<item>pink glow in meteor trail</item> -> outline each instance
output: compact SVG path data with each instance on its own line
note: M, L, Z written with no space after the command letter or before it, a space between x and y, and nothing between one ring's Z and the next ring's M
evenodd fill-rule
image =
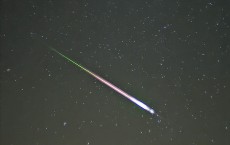
M125 97L140 107L152 114L156 114L158 116L154 110L148 106L143 103L132 96L128 94L122 90L106 80L96 74L85 68L71 59L66 56L55 49L53 48L49 48L64 58L72 63L76 66L80 68L95 78L101 82L114 90L118 93Z

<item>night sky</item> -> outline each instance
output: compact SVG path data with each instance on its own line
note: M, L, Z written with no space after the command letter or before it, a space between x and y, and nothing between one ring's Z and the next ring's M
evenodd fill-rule
M230 145L230 139L230 2L225 0L108 0L21 0L2 0L0 14L0 56L1 80L0 95L1 110L0 127L0 145L6 145ZM50 49L52 47L104 78L151 107L160 115L152 115L66 60Z

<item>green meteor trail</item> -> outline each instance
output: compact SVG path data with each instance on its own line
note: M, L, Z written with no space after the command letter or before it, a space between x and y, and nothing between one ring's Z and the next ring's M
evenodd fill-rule
M50 49L58 54L69 61L76 66L79 67L83 70L90 74L92 73L90 71L79 64L66 56L55 49L51 47L50 48Z

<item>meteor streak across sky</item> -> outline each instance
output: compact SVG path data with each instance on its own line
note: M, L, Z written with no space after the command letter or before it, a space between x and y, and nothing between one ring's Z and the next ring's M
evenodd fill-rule
M154 109L151 108L142 102L138 100L132 96L122 90L106 80L94 73L89 70L76 62L71 59L58 51L56 49L52 48L50 48L50 49L58 54L76 66L80 68L98 80L109 87L115 91L128 99L143 109L147 111L153 115L156 114L158 116L154 110Z

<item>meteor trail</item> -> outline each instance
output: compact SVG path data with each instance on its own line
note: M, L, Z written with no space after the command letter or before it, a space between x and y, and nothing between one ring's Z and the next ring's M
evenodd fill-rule
M151 108L135 98L122 90L106 80L96 74L92 72L86 68L82 66L68 57L61 53L55 49L50 47L50 49L58 54L76 66L80 68L98 80L109 87L114 90L118 93L125 97L143 109L147 111L153 115L156 114L158 117L158 114L154 111L155 110Z

